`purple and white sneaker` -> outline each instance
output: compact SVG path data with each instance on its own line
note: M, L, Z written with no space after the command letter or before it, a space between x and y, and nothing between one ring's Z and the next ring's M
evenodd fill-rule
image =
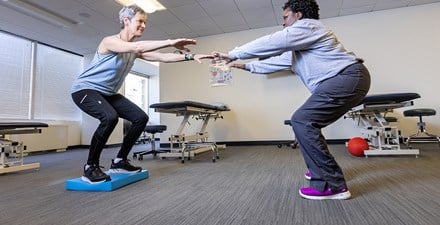
M312 173L309 172L305 173L304 177L305 175L305 179L310 180L311 180L311 174Z
M343 200L351 198L351 194L347 188L342 189L338 191L332 191L331 189L327 189L323 192L317 190L309 187L305 188L301 188L298 193L304 198L314 200L328 200L326 199L335 200Z

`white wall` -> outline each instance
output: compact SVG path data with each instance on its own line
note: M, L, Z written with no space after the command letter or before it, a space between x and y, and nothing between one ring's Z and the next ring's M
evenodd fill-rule
M415 101L415 107L432 107L440 113L440 107L436 90L440 83L438 68L440 45L440 3L431 4L329 19L322 20L326 25L334 31L345 47L363 58L372 75L372 85L369 93L410 92L417 92L423 97ZM208 66L210 62L206 61L200 65L193 62L166 64L160 64L160 102L187 100L198 101L207 103L220 102L228 104L232 111L223 114L225 119L212 122L209 127L209 133L216 141L250 141L291 139L293 134L289 127L283 125L283 121L289 118L292 113L309 95L299 78L289 73L278 73L270 76L252 75L245 71L233 70L233 85L229 86L211 88L208 84ZM261 36L280 29L281 27L266 28L198 38L198 45L192 48L194 52L209 53L213 50L227 51L237 46ZM341 119L323 130L327 139L344 139L360 135L359 130L352 120ZM167 142L166 137L175 132L182 118L171 114L161 114L161 123L167 125L168 129L162 136L162 141ZM398 118L404 136L415 132L417 128L415 118ZM440 134L440 115L426 118L429 131ZM398 109L396 115L401 117L403 109ZM194 129L190 128L186 133L191 133ZM194 121L192 128L199 124Z

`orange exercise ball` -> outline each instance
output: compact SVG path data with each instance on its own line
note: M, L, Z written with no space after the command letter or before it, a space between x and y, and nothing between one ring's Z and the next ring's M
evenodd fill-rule
M349 153L353 155L353 156L360 157L364 156L364 151L369 149L369 147L368 143L364 138L358 137L354 137L348 141L347 146Z

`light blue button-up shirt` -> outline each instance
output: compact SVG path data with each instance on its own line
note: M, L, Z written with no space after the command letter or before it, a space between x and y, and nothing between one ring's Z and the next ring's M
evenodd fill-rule
M346 50L331 31L326 28L319 20L311 19L302 19L297 21L292 25L272 34L262 37L236 48L229 52L229 58L233 60L238 59L248 59L269 56L273 56L264 60L250 62L246 64L246 69L253 73L266 74L282 70L291 69L295 74L299 75L305 85L312 94L322 81L334 76L348 66L355 63L359 60L353 53Z

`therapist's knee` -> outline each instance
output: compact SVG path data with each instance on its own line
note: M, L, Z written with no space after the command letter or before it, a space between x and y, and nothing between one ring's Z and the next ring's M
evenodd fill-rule
M293 128L297 127L301 127L306 125L309 121L310 119L307 115L307 114L300 110L297 110L292 116L290 121Z

